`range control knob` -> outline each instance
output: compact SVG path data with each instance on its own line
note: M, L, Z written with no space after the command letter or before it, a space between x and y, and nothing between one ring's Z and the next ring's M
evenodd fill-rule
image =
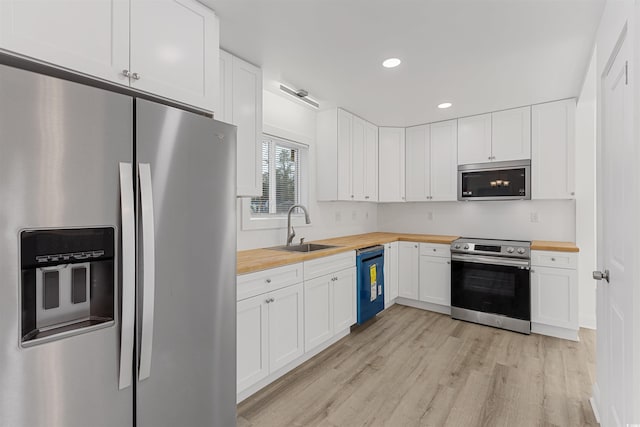
M525 253L525 249L521 247L517 249L517 251L519 254L523 254Z
M461 245L459 244L455 244L454 247L456 249L460 249Z
M512 247L509 247L505 250L509 253L512 253L516 250Z
M466 250L468 250L470 248L468 244L465 244L463 249Z

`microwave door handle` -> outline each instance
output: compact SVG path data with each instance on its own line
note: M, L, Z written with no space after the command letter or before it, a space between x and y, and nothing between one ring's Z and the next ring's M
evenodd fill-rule
M150 376L151 363L153 344L154 312L155 282L155 251L154 218L152 188L151 171L149 163L139 163L139 170L140 191L141 203L142 240L143 258L143 293L140 358L139 367L139 380L142 381Z
M122 307L120 349L119 389L124 389L131 385L132 379L132 369L134 334L135 300L135 219L132 163L119 163L120 181L122 249L121 257L122 261Z

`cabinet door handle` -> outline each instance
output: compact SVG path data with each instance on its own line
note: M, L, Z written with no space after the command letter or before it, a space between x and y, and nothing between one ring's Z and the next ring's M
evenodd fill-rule
M556 260L555 256L554 258L553 256L551 259L552 262L555 262Z
M573 196L575 195L575 192L573 192L569 193Z
M135 80L139 80L141 78L140 74L134 72L134 73L131 74L131 78L133 78Z
M433 252L436 252L438 250L435 248L433 248Z
M365 196L365 199L369 199L371 197L369 196Z
M271 283L271 279L269 278L268 278L265 280L267 284Z
M131 74L129 70L125 69L123 69L121 74L125 77L128 78L132 77L131 76Z
M418 248L418 245L414 245L414 248Z
M491 160L493 158L490 156L489 155L488 160Z
M447 264L451 264L451 261L447 261Z

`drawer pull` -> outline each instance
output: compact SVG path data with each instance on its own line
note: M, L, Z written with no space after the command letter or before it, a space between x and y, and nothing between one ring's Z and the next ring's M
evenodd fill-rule
M555 256L554 258L553 256L551 259L552 262L555 262L556 260Z
M269 278L265 280L267 284L271 283L271 279Z

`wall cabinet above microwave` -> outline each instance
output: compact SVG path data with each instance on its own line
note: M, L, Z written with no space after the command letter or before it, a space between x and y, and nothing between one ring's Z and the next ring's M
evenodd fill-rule
M214 12L195 0L106 0L80 1L60 0L54 1L2 0L0 4L0 49L16 54L122 85L209 111L217 111L218 93L218 72L219 22Z
M458 165L474 164L529 159L531 158L531 106L507 110L475 116L458 119Z

